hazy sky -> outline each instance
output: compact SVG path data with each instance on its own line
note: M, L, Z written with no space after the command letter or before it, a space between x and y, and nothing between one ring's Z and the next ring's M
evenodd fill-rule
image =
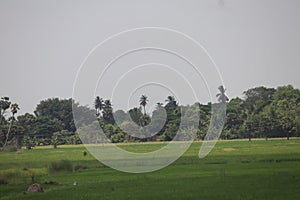
M0 63L1 71L0 86L0 96L6 95L19 104L23 113L32 112L39 101L49 97L71 98L73 85L78 70L82 62L93 48L108 37L121 31L141 27L163 27L173 29L184 33L192 37L204 46L219 68L229 97L241 96L242 92L251 87L262 85L272 87L289 84L299 88L300 84L299 74L300 70L300 1L296 0L182 0L138 0L134 1L114 0L101 1L55 0L0 0ZM203 101L207 101L207 97L203 97ZM113 69L118 71L118 66Z

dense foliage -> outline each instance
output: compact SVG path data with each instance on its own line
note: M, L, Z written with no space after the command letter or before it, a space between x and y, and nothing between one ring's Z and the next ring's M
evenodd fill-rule
M2 97L0 103L0 146L3 151L5 146L12 146L18 148L23 145L29 149L37 145L52 145L56 148L58 145L67 144L77 144L82 143L76 131L75 124L73 118L72 109L79 110L82 114L82 119L75 119L82 129L90 134L86 135L85 141L93 141L97 140L95 130L99 123L109 141L116 143L120 142L145 141L168 141L172 140L178 130L183 112L188 113L188 117L192 119L194 115L200 114L201 119L197 131L197 139L203 139L211 122L211 112L212 103L204 104L196 103L192 106L186 105L179 105L175 98L171 96L166 97L165 104L158 103L154 111L150 114L145 111L148 104L148 96L142 95L139 102L139 106L133 108L126 112L122 110L113 111L113 106L110 100L105 100L99 97L95 97L94 109L79 105L70 99L66 99L50 98L42 101L37 105L33 115L28 113L20 115L16 118L15 115L19 109L18 105L11 102L8 97ZM219 86L220 93L216 95L219 102L213 105L227 103L226 122L220 139L253 138L286 137L292 137L299 136L300 128L300 90L295 88L290 85L284 86L276 88L256 87L243 92L243 99L237 97L229 100L225 93L223 86ZM134 137L136 131L136 127L147 127L147 131L152 132L158 133L150 137L140 138ZM86 124L86 119L90 119L93 123ZM161 128L159 123L165 119L163 126ZM195 110L194 106L200 107Z

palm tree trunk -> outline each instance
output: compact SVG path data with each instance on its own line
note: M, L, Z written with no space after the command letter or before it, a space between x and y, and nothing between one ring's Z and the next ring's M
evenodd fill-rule
M250 143L251 141L251 134L249 130L248 137Z
M2 107L0 107L0 126L2 123Z
M13 121L13 118L10 123L8 131L6 135L6 139L4 145L3 144L2 150L4 150L7 144L8 140L12 125Z
M3 108L1 106L0 109L0 125L2 125L2 122L4 117L5 111L1 109Z

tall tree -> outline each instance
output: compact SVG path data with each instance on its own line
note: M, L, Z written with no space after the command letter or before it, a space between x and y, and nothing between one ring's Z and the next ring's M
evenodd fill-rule
M177 108L178 104L177 105L177 101L176 101L174 96L168 96L166 100L164 100L168 103L165 105L165 108L168 110L172 110L176 108Z
M115 123L113 115L113 111L111 102L110 100L106 100L104 101L103 110L103 116L104 122L109 124L113 124Z
M273 96L276 91L274 88L267 88L262 86L260 87L255 87L243 92L244 97L244 106L250 111L248 112L253 112L258 113L263 110L263 108L272 102L273 98Z
M130 109L128 112L133 122L134 122L138 125L140 126L142 125L141 120L141 119L143 115L141 111L141 108L133 107L135 108Z
M267 113L262 114L264 113L262 112L266 112L266 109L272 102L274 94L277 91L273 88L267 88L263 86L259 86L261 87L257 87L249 89L248 90L243 92L244 98L242 109L243 113L245 113L245 118L243 127L247 134L250 142L252 136L253 137L258 137L262 136L266 138L267 140L268 135L267 131L269 130L266 126L270 124L270 121L267 116Z
M20 127L22 127L22 133L19 133L16 135L18 143L19 146L24 145L25 145L26 148L29 149L34 146L35 142L34 140L35 140L33 132L33 128L36 118L34 115L27 113L23 114L25 115L19 115L17 118L17 120L16 124Z
M5 122L5 115L6 111L10 108L11 102L9 101L9 97L1 97L0 102L0 126L4 120Z
M102 109L103 111L104 101L104 100L98 96L97 96L94 103L94 106L96 110L96 115L98 118L101 114Z
M145 108L148 103L148 99L147 96L143 95L142 95L140 99L140 105L142 106L144 111L144 115L146 115L146 109Z
M218 87L218 88L220 92L221 93L219 93L215 96L217 97L219 102L221 103L225 103L230 99L226 96L225 91L226 93L226 90L222 85Z
M32 125L32 128L33 134L37 139L42 140L44 144L48 145L50 144L50 140L52 136L55 132L63 130L63 123L59 120L55 118L51 118L48 116L38 116Z
M23 114L25 115L19 115L17 118L17 122L19 126L23 127L24 130L24 134L27 135L32 135L33 133L33 126L35 122L36 118L34 115L27 113Z
M241 131L241 128L245 120L245 116L243 110L243 100L238 97L236 98L231 99L227 105L226 116L226 123L224 127L225 133L225 137L228 139L233 139L238 137Z
M12 116L9 118L10 122L9 127L7 132L5 141L2 148L4 150L9 140L10 135L13 122L15 121L15 115L18 111L20 109L17 103L13 103L15 104L11 104L10 108Z
M52 119L56 119L60 121L62 124L62 130L67 130L73 132L76 130L73 118L72 107L73 101L74 100L70 99L48 98L50 99L43 100L38 104L34 112L37 117L48 117Z
M299 115L300 97L300 90L294 88L290 85L286 86L279 87L274 95L274 99L272 103L272 106L274 106L277 120L279 122L277 123L281 125L283 131L286 135L288 140L290 138L291 134L296 133L297 129L297 118L299 118L300 114Z

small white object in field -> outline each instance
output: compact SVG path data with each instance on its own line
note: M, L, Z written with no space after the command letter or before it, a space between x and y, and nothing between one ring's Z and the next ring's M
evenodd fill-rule
M73 184L75 186L77 186L77 182L75 180Z

